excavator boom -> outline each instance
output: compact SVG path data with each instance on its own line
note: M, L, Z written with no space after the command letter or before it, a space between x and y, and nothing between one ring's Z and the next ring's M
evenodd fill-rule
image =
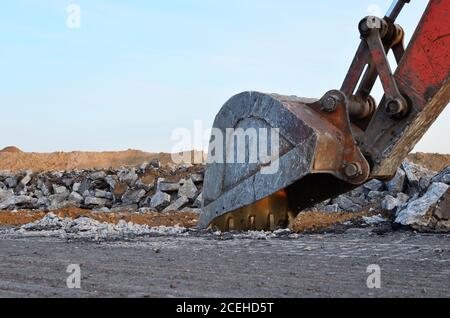
M203 194L203 204L200 227L216 227L222 230L272 230L285 226L303 210L325 200L347 192L374 178L389 179L393 177L400 164L426 132L450 101L450 15L450 2L446 0L431 0L428 5L407 48L404 47L404 31L395 21L408 0L397 0L384 18L366 17L358 25L361 42L341 89L329 91L320 100L253 92L246 92L235 96L226 103L217 116L213 128ZM378 105L370 94L378 77L381 81L385 94ZM386 55L392 50L398 65L394 73Z

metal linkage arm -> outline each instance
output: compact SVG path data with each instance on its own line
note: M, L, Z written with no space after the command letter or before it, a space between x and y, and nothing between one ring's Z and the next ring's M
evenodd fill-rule
M402 28L394 23L404 5L409 1L395 1L384 19L369 17L362 20L359 25L362 41L342 86L341 91L347 96L350 119L353 125L354 136L361 150L371 165L371 178L390 178L402 161L415 146L450 101L450 25L447 20L450 9L450 0L431 0L428 5L407 49L403 45L404 33ZM380 77L385 94L377 108L369 95L377 78ZM394 73L390 67L387 54L392 49L398 65Z
M399 91L408 103L407 111L396 116L392 114L389 105L389 95L392 95L392 91L388 91L364 132L360 145L361 149L372 164L372 177L381 178L388 178L395 174L397 168L408 154L413 149L436 119L450 102L450 25L448 21L448 15L450 11L450 0L431 0L428 5L407 49L404 53L394 74L394 80ZM388 81L380 74L384 84ZM380 70L386 69L381 65ZM381 64L386 64L380 59ZM392 89L393 85L387 85Z

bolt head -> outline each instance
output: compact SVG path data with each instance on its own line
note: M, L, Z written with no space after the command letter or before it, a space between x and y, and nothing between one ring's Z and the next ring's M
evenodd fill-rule
M389 100L386 105L386 110L389 114L394 115L396 115L400 113L402 109L402 106L399 100L395 99L391 99L393 100Z
M327 112L331 112L335 111L338 105L338 100L333 96L327 96L322 102L322 110Z
M355 178L362 174L361 173L361 168L359 164L357 163L349 163L345 165L344 170L345 175L349 178Z

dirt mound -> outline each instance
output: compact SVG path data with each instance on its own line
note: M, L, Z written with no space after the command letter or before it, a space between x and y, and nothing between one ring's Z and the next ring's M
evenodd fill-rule
M44 153L6 152L0 152L0 171L3 170L17 171L21 170L46 171L58 171L80 169L102 169L137 166L144 162L148 162L154 159L157 159L164 165L172 162L171 154L165 153L151 153L135 150L129 150L117 152L66 152Z
M10 146L6 147L4 149L0 150L0 153L23 153L23 151L22 151L18 148L14 146Z
M409 154L408 158L409 160L430 170L435 171L442 171L445 167L450 166L450 154L442 154L422 153Z
M20 171L18 170L49 171L57 170L58 171L80 169L102 169L137 166L147 161L148 162L156 158L164 165L172 162L171 154L167 153L152 153L135 150L130 150L114 152L83 152L79 151L69 152L39 153L27 153L14 146L8 146L0 151L0 170ZM434 171L440 171L447 166L450 166L450 154L440 154L416 153L409 155L408 159L413 162Z

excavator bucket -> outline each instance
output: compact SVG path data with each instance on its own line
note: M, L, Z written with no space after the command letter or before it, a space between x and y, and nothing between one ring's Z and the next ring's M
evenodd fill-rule
M214 227L224 231L239 230L273 230L284 226L302 210L336 195L347 192L364 182L369 176L369 165L355 144L350 127L345 95L338 91L331 91L320 100L251 92L246 92L232 97L224 106L215 119L208 157L203 196L203 207L200 222L200 228Z
M450 9L450 1L430 1L406 51L404 47L404 30L394 22L402 9L409 0L396 0L384 18L366 17L358 24L361 42L341 89L329 91L319 100L252 92L243 93L235 96L226 103L215 119L210 146L203 193L203 206L199 224L201 228L214 227L224 231L237 230L272 230L285 226L301 211L325 200L347 192L371 179L388 179L393 177L399 165L426 132L450 101L450 54L448 13ZM378 106L370 94L378 77L381 81L385 94ZM398 68L393 73L387 54L391 49L394 54Z

